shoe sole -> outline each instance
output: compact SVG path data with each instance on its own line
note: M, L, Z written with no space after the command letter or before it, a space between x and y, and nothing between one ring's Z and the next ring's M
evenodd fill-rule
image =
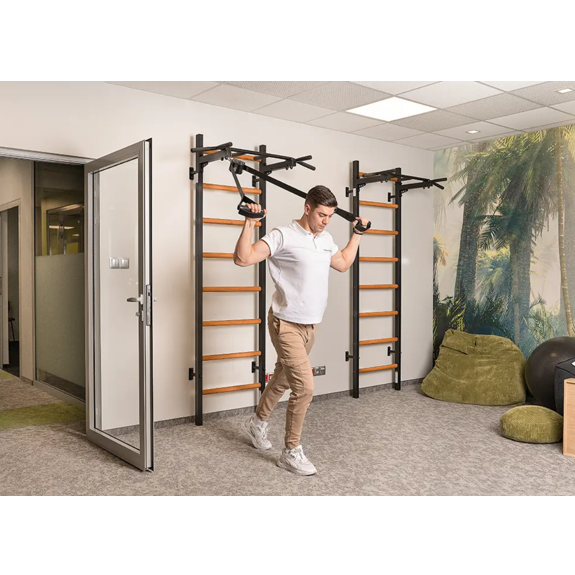
M271 450L272 446L271 444L269 448L260 447L256 442L249 430L248 425L244 422L242 425L245 434L249 437L251 441L253 446L257 449L262 451L266 451Z
M284 463L280 460L278 460L276 464L279 467L283 469L302 476L309 476L314 475L318 472L316 470L312 472L306 472L302 470L298 470L291 466L285 463Z

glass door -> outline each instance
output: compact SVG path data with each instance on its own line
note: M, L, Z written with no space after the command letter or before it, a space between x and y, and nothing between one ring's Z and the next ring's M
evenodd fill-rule
M86 361L87 409L86 432L89 440L142 470L153 470L152 342L151 228L151 140L146 140L87 164L85 170L86 241Z

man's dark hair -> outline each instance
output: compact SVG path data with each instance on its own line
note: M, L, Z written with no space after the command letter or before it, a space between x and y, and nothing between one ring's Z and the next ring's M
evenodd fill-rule
M317 185L310 189L306 197L305 203L309 204L312 210L316 209L318 205L329 207L337 207L337 200L332 192L325 186L321 185Z

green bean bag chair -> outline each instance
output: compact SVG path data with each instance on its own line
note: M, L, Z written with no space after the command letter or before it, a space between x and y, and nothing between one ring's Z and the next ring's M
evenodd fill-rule
M532 405L527 405L513 408L502 415L500 419L500 426L502 435L507 438L520 442L535 443L553 443L560 442L563 437L563 417L557 413L545 407Z
M459 403L482 405L508 405L525 403L526 389L524 378L525 359L519 348L509 339L491 335L477 335L448 329L444 337L435 366L423 381L421 389L428 396L438 400Z

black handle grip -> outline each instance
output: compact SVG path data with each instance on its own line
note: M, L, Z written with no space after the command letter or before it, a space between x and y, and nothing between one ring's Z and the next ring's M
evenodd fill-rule
M298 164L304 167L313 171L317 170L315 169L317 168L313 166L304 162L300 161L296 161Z
M371 222L369 221L367 225L367 226L364 227L361 223L360 220L357 220L358 223L355 225L355 229L361 233L363 233L369 229L371 228Z
M239 214L244 217L253 219L257 219L265 217L265 213L263 211L259 212L253 212L247 207L240 202L237 209Z

